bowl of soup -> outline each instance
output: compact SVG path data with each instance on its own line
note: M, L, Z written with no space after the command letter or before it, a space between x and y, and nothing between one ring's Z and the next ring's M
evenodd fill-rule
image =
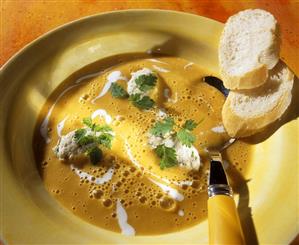
M1 91L1 144L2 208L4 216L3 239L9 243L67 243L208 243L207 208L207 180L209 172L209 148L224 145L231 140L222 125L221 110L226 97L218 90L205 82L205 77L219 77L217 53L219 37L222 30L222 24L199 16L169 11L139 10L114 12L88 17L63 26L38 39L17 54L2 68ZM227 172L234 191L242 224L247 242L287 242L296 235L296 218L294 214L298 207L295 196L296 185L289 185L289 179L296 180L297 144L292 143L298 131L298 119L286 124L265 141L237 140L223 152ZM283 202L288 202L288 209L283 209Z

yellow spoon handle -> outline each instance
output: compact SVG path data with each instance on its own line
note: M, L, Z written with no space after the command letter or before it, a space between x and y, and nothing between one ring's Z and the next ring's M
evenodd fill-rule
M225 195L216 195L209 198L208 203L208 209L209 231L209 244L220 244L222 245L227 244L245 244L244 238L240 222L235 203L232 197Z

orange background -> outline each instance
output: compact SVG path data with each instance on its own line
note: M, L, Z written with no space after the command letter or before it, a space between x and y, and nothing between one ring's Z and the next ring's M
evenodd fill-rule
M73 20L86 16L108 11L137 8L168 9L193 13L215 19L224 23L229 16L241 10L249 8L262 8L272 13L277 19L280 24L282 37L281 57L298 76L299 74L299 1L277 0L255 0L241 1L233 0L229 1L203 0L139 0L132 1L106 0L102 1L90 0L48 0L44 1L36 0L17 0L13 1L9 0L1 0L1 20L0 43L1 48L0 57L0 66L2 66L10 57L27 44L44 33L56 27ZM299 235L293 243L294 244L299 244Z
M0 43L1 47L0 60L0 65L3 65L11 56L28 43L44 33L58 26L81 17L101 13L99 12L136 8L145 8L168 9L188 12L212 18L224 23L229 16L243 9L252 8L261 8L269 11L276 17L280 24L282 35L282 43L281 56L297 75L299 74L299 1L277 0L255 0L242 1L232 0L228 1L202 0L131 0L127 1L111 0L103 0L99 1L93 0L48 0L44 1L38 0L33 1L31 0L1 0L1 24Z

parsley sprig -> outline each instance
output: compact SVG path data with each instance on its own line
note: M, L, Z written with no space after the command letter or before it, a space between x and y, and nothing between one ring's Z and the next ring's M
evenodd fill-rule
M195 142L196 138L191 132L191 131L199 124L192 120L187 120L182 127L177 133L177 137L180 142L184 145L191 147L194 142ZM203 120L199 121L202 122Z
M191 147L194 142L195 142L196 138L194 135L192 135L190 131L184 128L180 129L177 133L177 138L182 144L188 146L186 147Z
M112 83L110 90L111 90L112 97L117 98L127 98L129 97L127 92L123 87L116 83Z
M158 122L150 129L150 133L153 135L158 136L162 136L162 138L166 134L172 131L175 124L173 118L169 117L167 117L162 121Z
M74 140L81 146L84 146L85 152L89 157L92 164L96 164L101 161L103 155L102 150L99 146L101 145L105 147L110 149L112 144L113 136L111 133L112 132L112 128L110 126L106 125L99 125L95 123L93 123L91 118L89 117L83 119L83 124L88 127L75 130Z
M143 95L142 92L146 92L152 89L153 89L157 82L157 76L151 73L149 74L144 74L137 77L134 81L136 83L137 87L141 92L142 93L136 93L129 96L127 92L123 87L116 83L112 83L110 89L112 97L117 98L129 98L129 102L130 100L134 106L140 109L149 109L153 107L155 103L153 99L146 95Z
M140 90L144 92L151 90L156 84L157 80L157 78L154 74L150 73L151 74L142 75L138 76L135 80L135 82Z
M193 120L186 120L183 126L184 129L192 131L193 129L197 127L198 123L197 123Z
M152 89L153 89L156 84L157 80L157 76L151 73L149 74L145 74L138 76L135 80L135 82L139 90L143 92L146 92ZM139 108L140 109L149 109L153 107L155 103L149 96L145 96L140 93L135 93L137 94L132 94L129 99L131 102L132 100L133 105Z
M176 152L174 148L168 147L163 144L161 145L159 145L155 150L156 153L161 160L160 163L160 168L163 169L175 166L178 164Z
M96 147L93 147L87 150L87 154L89 157L92 164L95 165L99 162L100 162L103 156L103 154L102 150L98 147L94 146Z
M162 121L156 122L150 130L150 134L159 137L165 137L166 134L169 133L184 145L190 148L195 141L196 137L190 132L197 127L198 123L193 120L186 120L182 127L177 126L174 121L172 117L167 117ZM175 166L178 164L176 152L173 147L168 147L162 144L155 147L155 152L160 159L160 168L163 169ZM180 129L176 133L174 130L175 126Z
M139 93L138 93L130 96L129 99L131 101L135 107L137 107L141 109L148 109L152 108L155 103L149 96L143 96Z

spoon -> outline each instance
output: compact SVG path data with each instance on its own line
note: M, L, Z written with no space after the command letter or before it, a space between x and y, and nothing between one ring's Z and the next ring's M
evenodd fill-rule
M228 89L224 87L222 80L219 79L219 78L212 76L205 76L203 80L211 86L215 87L217 89L226 97L228 96L229 92L229 90Z
M208 192L209 199L208 200L208 210L209 232L209 244L245 244L244 237L238 213L233 197L233 193L228 181L223 165L221 152L234 143L236 139L232 138L219 149L212 149L209 151L211 160L210 161L210 170ZM227 97L229 91L223 85L222 81L216 77L208 76L203 80L210 85L216 88Z

